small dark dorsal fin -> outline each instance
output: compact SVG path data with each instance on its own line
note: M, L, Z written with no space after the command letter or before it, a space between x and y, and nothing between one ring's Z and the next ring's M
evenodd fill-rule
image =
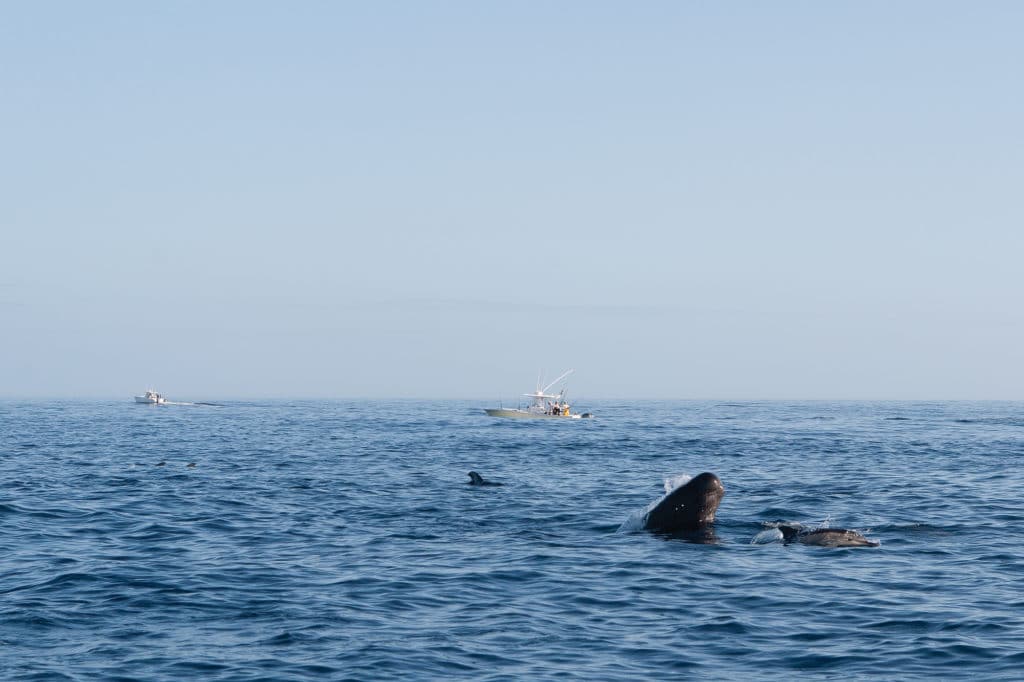
M502 483L484 479L481 475L474 471L467 472L471 480L469 482L470 485L487 486L502 486Z

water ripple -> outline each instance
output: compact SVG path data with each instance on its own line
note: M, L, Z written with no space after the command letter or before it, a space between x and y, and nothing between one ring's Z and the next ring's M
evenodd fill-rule
M1020 543L1024 406L1014 403L666 403L594 405L598 419L577 423L521 423L487 419L473 404L403 401L392 403L248 403L157 408L103 402L0 403L0 635L5 679L263 680L268 679L650 679L662 677L742 678L1015 679L1024 663L1018 634L1024 629L1024 554ZM617 529L627 517L660 495L663 478L706 470L716 471L728 488L710 544ZM861 529L883 543L878 549L831 549L777 543L749 544L769 520ZM506 484L498 489L465 485L469 469Z

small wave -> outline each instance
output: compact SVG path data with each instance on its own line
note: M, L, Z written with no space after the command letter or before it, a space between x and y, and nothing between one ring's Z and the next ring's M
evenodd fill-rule
M301 633L297 634L290 631L284 631L258 643L263 646L289 646L316 641L317 637Z
M866 624L865 627L872 630L894 630L900 632L914 632L918 633L931 631L941 627L936 621L918 618L911 618L899 617L882 620Z
M750 627L745 624L741 621L732 617L723 617L711 622L704 623L694 626L694 631L709 636L723 636L727 637L733 635L738 636L746 634L750 631Z
M70 589L81 585L95 583L101 579L92 574L74 571L65 573L41 582L16 586L11 588L0 591L0 594L8 594L26 591L40 591L48 592L55 589Z
M773 517L777 519L781 519L798 517L804 515L803 512L794 509L783 507L767 507L757 512L755 516L762 517Z
M22 513L22 510L20 508L13 504L0 503L0 515Z
M914 533L931 534L949 534L955 532L955 529L945 526L936 525L928 523L891 523L887 524L883 524L879 527L888 531L901 534L910 534Z
M187 673L213 673L230 669L228 665L224 664L201 660L187 660L185 661L176 661L171 663L168 668L175 672L181 671Z

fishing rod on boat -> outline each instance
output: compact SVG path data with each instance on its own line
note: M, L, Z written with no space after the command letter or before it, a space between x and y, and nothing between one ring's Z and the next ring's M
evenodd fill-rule
M574 369L570 369L562 374L556 379L539 391L541 393L545 393L554 385L570 374L574 372Z

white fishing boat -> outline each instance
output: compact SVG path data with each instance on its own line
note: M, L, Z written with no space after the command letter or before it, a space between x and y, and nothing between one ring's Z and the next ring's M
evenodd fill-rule
M588 412L580 414L573 412L571 406L566 400L566 389L564 385L558 394L550 394L546 392L574 371L570 369L541 389L539 380L535 392L522 395L530 399L530 404L525 407L509 408L485 408L485 413L490 416L507 418L528 419L574 419L593 418L592 414Z
M152 390L146 390L144 395L140 396L134 396L134 403L141 404L161 405L167 403L166 398L157 392Z

